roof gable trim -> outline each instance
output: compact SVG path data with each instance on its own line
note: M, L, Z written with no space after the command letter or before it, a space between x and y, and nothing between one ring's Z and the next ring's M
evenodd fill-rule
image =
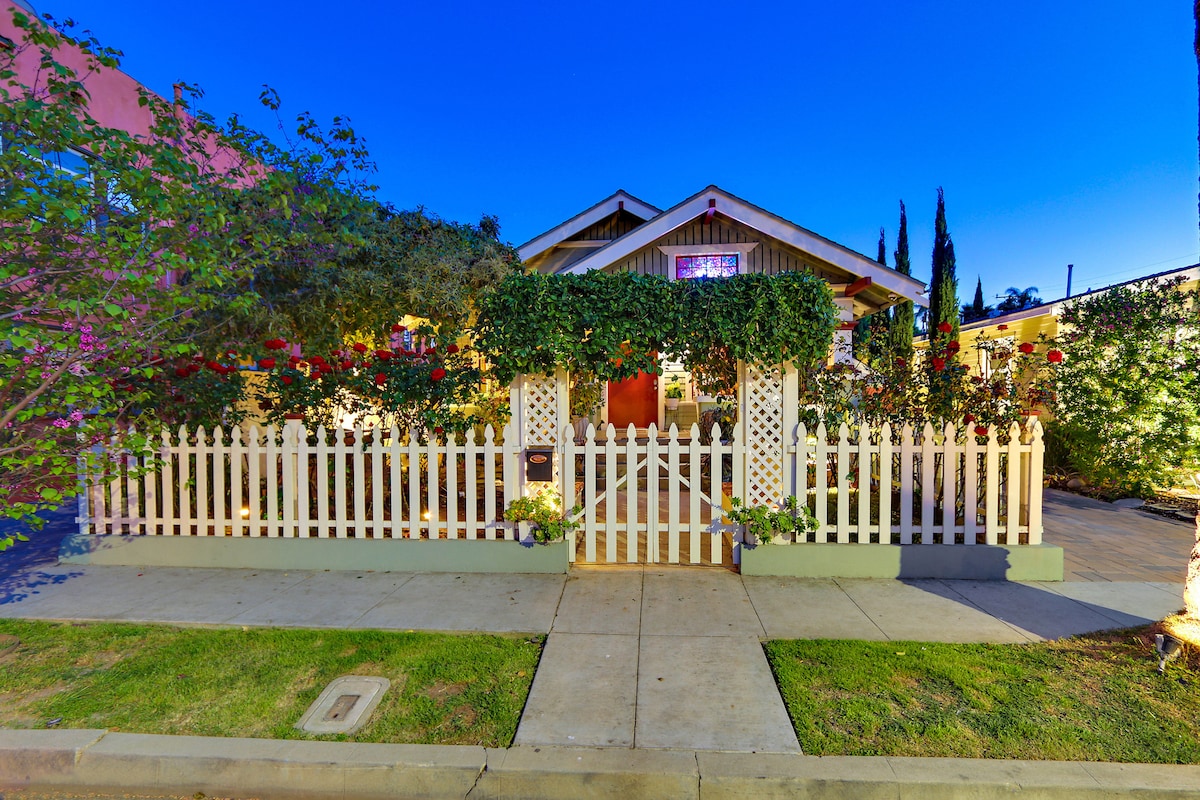
M518 252L522 260L527 260L548 250L614 213L623 209L645 220L650 220L661 214L660 210L630 195L623 190L618 190L616 193L519 247Z

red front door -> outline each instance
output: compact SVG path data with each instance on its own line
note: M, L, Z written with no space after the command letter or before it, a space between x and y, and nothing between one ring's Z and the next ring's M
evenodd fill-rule
M609 382L608 387L608 421L619 430L625 429L630 423L639 428L645 428L658 421L658 404L657 375L639 372L635 377L619 382Z

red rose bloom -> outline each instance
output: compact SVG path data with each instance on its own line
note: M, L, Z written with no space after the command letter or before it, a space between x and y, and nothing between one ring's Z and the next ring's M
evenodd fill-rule
M441 435L444 431L443 427L439 426L437 426L434 430L435 434Z
M340 368L343 370L350 370L353 366L353 362L349 361L350 360L346 360L340 363Z
M932 360L933 367L939 371L943 370L945 366L945 359L938 357L934 357Z
M446 347L446 352L449 354L457 354L460 350L459 346L455 344L451 344Z
M950 323L946 322L938 323L937 330L942 333L949 333L952 331L952 327Z
M1023 342L1018 346L1018 350L1022 353L1026 354L1030 354L1034 352L1035 346L1031 343L1027 342Z
M436 382L442 380L446 376L446 372L443 368L438 368L434 369L431 373L431 380Z
M293 378L290 376L284 376L280 379L284 385L291 385L293 382Z
M176 368L175 373L176 377L186 377L191 374L191 370L186 367Z
M188 371L192 374L198 373L202 368L199 363L194 363L188 367Z
M983 426L976 426L974 430L975 434L981 436L988 436L988 429Z
M332 372L332 366L324 362L323 362L316 366L321 374L328 374Z
M1063 353L1059 350L1055 349L1047 352L1047 358L1050 363L1056 363L1054 364L1062 363L1063 359Z
M391 328L391 333L402 333L406 330L405 326L398 324L393 324Z
M1008 329L1008 325L1006 324L1000 324L997 329L1002 331Z
M258 361L258 366L263 369L270 369L274 368L276 364L276 360L273 358L263 358Z
M391 358L393 354L389 350L385 350L381 349L375 351L375 355L378 359L383 360L387 360Z
M325 363L325 359L319 355L311 356L309 360L312 364L319 365Z
M969 413L964 416L964 423L969 423L975 421L976 417L972 414Z
M956 340L952 340L947 343L946 347L947 351L952 352L958 352L961 347L960 343Z
M204 365L211 370L217 372L221 372L221 366L218 362L214 361L209 361Z
M386 375L383 373L379 373L375 375L375 383L378 385L383 385L386 381Z
M368 349L366 345L360 342L355 342L352 347L355 352L361 353L365 353Z
M896 366L900 367L904 367L908 364L904 358L896 358L895 362Z

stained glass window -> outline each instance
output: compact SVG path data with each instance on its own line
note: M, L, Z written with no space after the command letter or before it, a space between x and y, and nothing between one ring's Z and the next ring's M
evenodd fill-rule
M739 254L723 254L684 256L676 256L676 278L681 280L726 277L738 274L738 264Z

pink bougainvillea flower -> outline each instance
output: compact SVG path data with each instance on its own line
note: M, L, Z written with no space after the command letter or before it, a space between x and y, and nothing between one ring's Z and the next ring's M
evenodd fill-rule
M946 322L942 322L937 325L937 330L942 333L949 333L952 331L952 327L950 323Z
M368 349L367 345L361 342L357 342L352 345L352 349L358 353L365 353Z
M449 354L456 354L461 350L457 344L451 344L446 347L446 352Z
M432 371L430 376L432 380L436 382L442 380L447 374L444 368L436 368Z
M1023 342L1018 346L1018 350L1022 353L1026 354L1030 354L1034 352L1035 347L1032 343L1028 342Z
M1061 350L1053 349L1047 352L1047 358L1050 363L1056 363L1054 364L1062 363L1063 359L1063 354Z
M988 436L988 428L984 426L976 426L974 430L975 434L979 436Z
M273 358L263 358L258 361L258 366L263 369L273 369L276 364L276 360Z

